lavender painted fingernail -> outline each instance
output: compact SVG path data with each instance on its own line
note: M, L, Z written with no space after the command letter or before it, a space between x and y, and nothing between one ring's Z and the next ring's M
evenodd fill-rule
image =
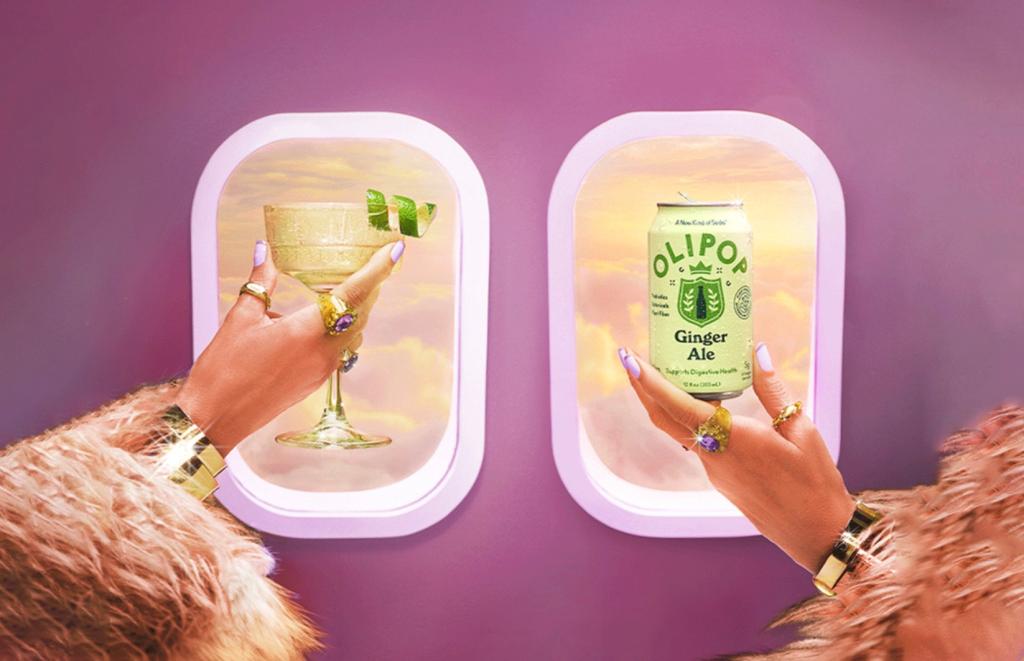
M633 356L628 353L625 349L619 348L619 358L625 370L634 378L638 378L640 374L640 368L639 364Z
M759 367L763 372L770 373L774 371L774 369L770 355L766 344L760 343L756 348L755 352Z
M390 253L390 258L393 263L397 263L400 258L404 252L405 248L404 240L399 240L393 247Z
M256 242L253 255L253 267L260 267L266 260L268 249L267 243L261 240Z

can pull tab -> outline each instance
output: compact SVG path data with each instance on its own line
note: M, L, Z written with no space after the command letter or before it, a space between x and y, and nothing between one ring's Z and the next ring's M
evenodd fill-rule
M679 191L678 194L688 203L693 203L693 201L691 198L690 199L686 193Z

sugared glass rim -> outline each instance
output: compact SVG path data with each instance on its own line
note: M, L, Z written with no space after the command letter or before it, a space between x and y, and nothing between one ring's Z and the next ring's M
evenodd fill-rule
M354 209L360 209L367 212L367 204L364 202L296 202L292 203L281 203L267 204L263 205L264 209L329 209L333 208Z

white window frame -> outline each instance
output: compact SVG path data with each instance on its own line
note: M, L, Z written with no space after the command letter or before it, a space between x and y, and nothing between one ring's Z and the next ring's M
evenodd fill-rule
M570 151L557 174L550 197L548 211L550 381L553 453L561 479L576 502L593 517L619 531L649 537L731 537L757 534L750 522L717 491L665 491L639 486L616 476L599 458L587 436L578 406L574 279L574 210L577 194L591 168L609 152L628 143L655 137L726 136L748 138L769 144L798 165L810 180L817 207L817 242L810 380L804 411L818 425L834 460L838 458L840 441L841 372L845 254L845 213L839 177L822 150L806 135L788 123L764 114L740 111L703 111L699 112L636 112L617 116L591 130Z
M213 154L200 177L192 208L192 264L193 354L197 358L218 329L217 209L221 191L234 169L249 155L272 142L293 139L397 139L429 154L447 171L457 190L460 218L456 240L452 404L448 425L436 450L419 471L393 484L364 491L309 492L276 486L257 475L237 450L227 456L227 469L219 478L218 499L239 519L260 530L282 536L302 538L361 538L401 536L415 533L441 520L460 503L477 479L484 451L489 249L489 213L486 192L480 173L466 151L444 131L419 118L388 112L282 113L261 118L236 131Z

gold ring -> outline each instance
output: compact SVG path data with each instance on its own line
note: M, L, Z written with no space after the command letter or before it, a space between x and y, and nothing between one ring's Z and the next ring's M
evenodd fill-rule
M249 281L243 284L239 291L239 294L248 294L255 297L263 302L267 310L269 310L271 306L271 299L266 287L258 283Z
M779 414L772 420L772 425L776 430L784 423L801 412L802 408L802 401L796 401L795 403L785 406Z
M348 304L335 295L321 292L318 296L318 305L325 328L328 334L333 336L341 334L353 325L358 317L357 311L349 307Z
M699 447L708 453L721 453L725 451L728 445L731 431L731 413L725 408L719 405L713 414L703 423L696 428L694 448Z

